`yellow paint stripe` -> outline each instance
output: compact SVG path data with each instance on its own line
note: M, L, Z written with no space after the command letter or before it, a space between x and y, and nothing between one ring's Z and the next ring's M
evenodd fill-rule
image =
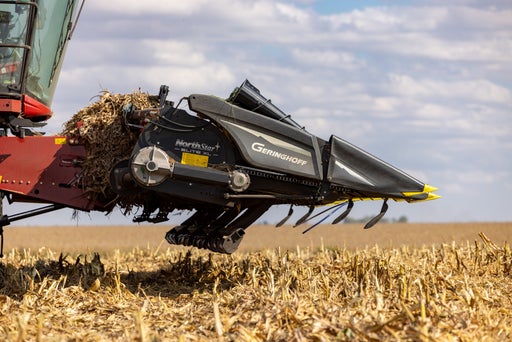
M432 186L428 184L425 184L424 187L423 192L425 193L429 193L434 192L438 190L440 190L436 187Z
M433 193L428 193L428 196L426 200L434 200L440 198L441 198L441 196Z
M54 143L57 145L62 145L66 144L66 138L64 137L58 137L54 138Z

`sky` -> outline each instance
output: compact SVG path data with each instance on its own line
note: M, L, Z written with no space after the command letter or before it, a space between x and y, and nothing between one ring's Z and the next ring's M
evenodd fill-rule
M508 1L478 1L474 0L434 1L242 0L189 0L185 1L87 0L73 37L69 45L53 104L54 115L45 130L57 134L74 113L91 103L100 92L128 93L138 89L157 95L160 84L170 85L170 99L175 101L192 93L203 93L225 97L245 79L249 79L264 95L312 133L324 139L333 134L347 140L425 182L438 187L442 199L414 204L390 202L389 218L405 216L412 222L512 221L512 3ZM116 224L131 222L117 212L107 217L101 214L82 214L78 224ZM356 218L377 213L382 203L356 203L352 216ZM28 221L40 223L71 220L70 212L64 211L60 214ZM288 209L279 207L270 211L262 220L276 223Z

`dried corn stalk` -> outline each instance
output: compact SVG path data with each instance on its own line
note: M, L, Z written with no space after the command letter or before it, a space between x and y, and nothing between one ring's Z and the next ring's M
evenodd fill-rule
M106 198L112 197L109 182L109 175L112 168L119 161L129 158L138 137L139 133L126 126L122 111L124 106L131 103L138 109L155 108L158 104L158 98L139 91L129 94L112 94L104 91L98 101L82 109L72 117L73 118L66 123L62 135L79 137L85 146L87 156L83 164L83 178L86 194L95 199L99 197ZM123 199L123 203L119 203L123 208L128 209L136 203L130 203L131 200Z

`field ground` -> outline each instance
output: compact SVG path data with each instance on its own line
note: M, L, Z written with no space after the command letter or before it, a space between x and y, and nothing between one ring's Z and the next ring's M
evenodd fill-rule
M512 237L512 223L469 223L464 224L381 224L367 231L359 225L320 226L304 236L300 233L306 228L258 226L250 228L240 250L228 256L195 249L170 246L162 240L167 227L5 227L5 256L0 262L0 341L292 341L398 341L512 341L512 253L508 244Z
M327 247L344 247L348 249L371 247L377 245L381 247L397 247L404 245L419 247L445 243L475 241L481 232L499 245L512 242L512 222L504 223L399 223L379 224L368 230L363 230L363 224L320 225L307 233L301 234L308 226L302 225L298 227L286 226L280 227L256 225L249 228L238 251L251 251L277 248L294 249L298 246L317 248L323 245ZM43 246L54 251L77 252L87 253L89 251L107 252L116 249L126 251L135 248L167 248L168 246L164 239L165 232L169 230L170 226L154 225L150 226L140 225L130 226L85 226L21 227L9 226L5 227L5 249L13 248L37 250Z

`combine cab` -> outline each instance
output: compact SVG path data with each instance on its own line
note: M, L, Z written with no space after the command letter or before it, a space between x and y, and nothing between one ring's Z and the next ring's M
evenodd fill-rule
M41 0L39 1L0 1L0 127L11 130L16 136L23 136L27 128L38 127L42 126L41 122L50 118L52 114L50 107L57 83L67 43L70 37L72 26L72 17L76 2L72 0Z
M136 136L126 155L117 158L103 171L107 186L96 193L91 192L86 161L94 155L98 158L110 151L93 152L81 132L57 136L43 136L38 130L51 115L50 107L66 46L73 28L75 1L54 0L38 1L0 1L0 193L11 203L16 201L44 203L39 209L12 215L3 215L0 220L0 229L14 221L67 207L85 211L109 211L122 202L141 208L141 214L133 218L134 222L165 222L170 212L177 210L192 210L192 216L165 234L169 243L203 248L222 253L232 253L237 249L247 228L273 205L289 204L290 209L278 226L284 224L292 215L294 206L304 206L309 209L294 224L299 225L320 214L330 216L345 206L343 211L336 214L333 223L340 222L349 214L355 202L361 200L383 200L382 210L364 227L369 228L378 222L388 209L388 200L414 202L435 199L434 188L414 178L335 135L325 140L310 133L262 95L256 87L246 80L225 99L207 95L193 94L182 99L177 105L167 99L169 87L161 86L153 108L140 108L130 103L118 112L123 126L115 139L124 139L124 135ZM312 215L315 207L328 206L322 213ZM182 102L188 104L189 111L179 108ZM108 145L96 140L95 146Z

